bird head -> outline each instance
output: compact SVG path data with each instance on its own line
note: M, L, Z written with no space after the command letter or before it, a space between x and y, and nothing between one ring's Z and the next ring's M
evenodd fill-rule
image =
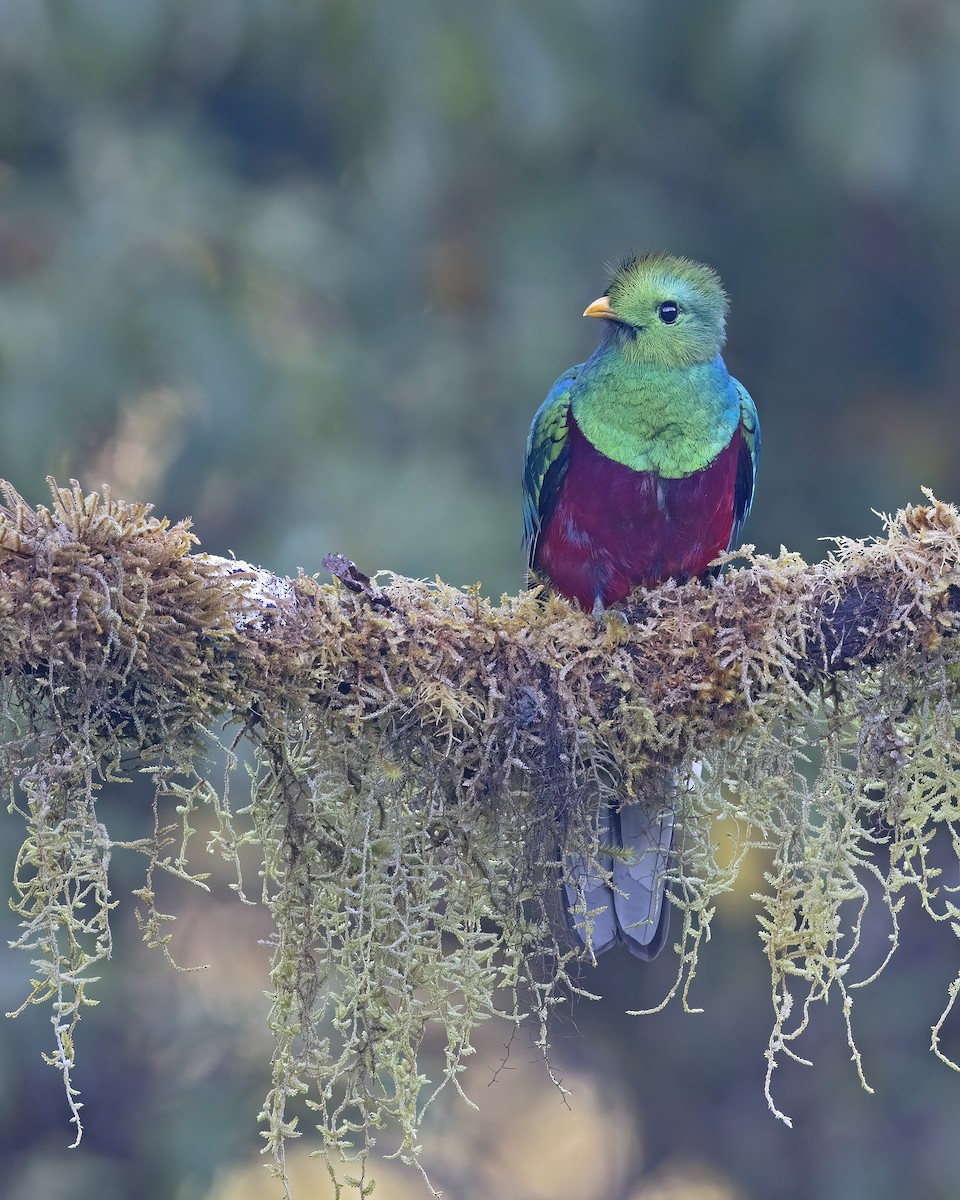
M718 276L711 268L681 257L658 254L628 258L615 269L606 292L588 306L583 315L605 319L608 323L608 338L617 340L626 356L636 361L662 367L683 367L711 361L721 351L725 338L725 319L728 301Z

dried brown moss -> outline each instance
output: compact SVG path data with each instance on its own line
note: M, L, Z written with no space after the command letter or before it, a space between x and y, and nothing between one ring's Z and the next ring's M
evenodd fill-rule
M552 1010L582 988L581 965L566 942L558 909L565 849L596 858L595 811L609 796L641 798L666 767L696 785L678 792L682 838L670 889L680 913L676 987L685 999L718 894L731 886L748 846L764 846L772 862L758 906L776 1007L767 1082L781 1054L793 1055L812 1003L839 992L850 1032L851 966L870 886L888 907L893 938L904 891L913 887L936 920L960 915L931 865L930 844L943 832L957 844L956 688L960 516L937 501L901 512L877 542L843 542L825 563L749 555L713 585L665 586L600 624L558 599L530 592L492 606L476 593L389 576L373 583L345 560L332 560L333 585L303 577L292 584L194 553L190 528L76 489L55 491L52 509L30 508L9 487L0 517L0 701L7 726L0 773L27 830L13 887L24 947L34 956L36 983L25 1003L51 1003L55 1035L50 1059L63 1073L71 1100L76 1026L98 963L110 953L108 867L115 844L97 817L97 792L132 754L155 779L155 836L131 847L146 855L145 885L138 893L147 940L165 944L152 881L161 868L194 880L189 833L200 805L216 814L216 845L233 862L243 841L262 853L264 898L275 918L272 1025L277 1039L273 1088L265 1106L266 1135L282 1168L283 1139L297 1132L289 1101L305 1095L328 1148L367 1147L379 1136L415 1161L420 1117L440 1088L457 1083L476 1024L495 1012L534 1022L545 1054ZM226 725L239 726L257 754L251 803L239 814L208 778L207 748ZM428 1081L421 1047L427 1030L444 1031L444 1059ZM715 844L719 818L740 830L732 855ZM703 780L692 778L693 758L704 762Z

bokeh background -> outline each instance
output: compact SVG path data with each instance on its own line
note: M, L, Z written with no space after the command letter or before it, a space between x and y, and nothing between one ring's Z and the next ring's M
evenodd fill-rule
M877 511L919 499L922 484L947 500L960 497L960 7L955 0L528 0L0 0L0 472L32 502L43 502L47 473L193 517L206 551L238 554L279 572L318 571L323 553L340 550L364 567L482 585L492 597L520 586L518 467L529 419L556 375L591 351L597 331L578 314L605 285L605 263L630 250L670 249L715 264L733 297L727 360L760 405L765 451L749 536L765 552L784 545L819 558L824 535L877 533ZM721 909L694 995L704 1015L623 1016L663 995L674 966L609 955L590 982L604 999L581 1003L556 1026L555 1065L573 1094L565 1106L521 1036L499 1073L505 1027L485 1034L470 1083L479 1115L449 1096L427 1120L427 1164L451 1200L579 1196L583 1200L880 1200L907 1195L954 1200L960 1172L960 1079L928 1054L929 1033L959 963L954 937L907 909L903 949L880 982L860 996L854 1018L875 1096L859 1090L836 1003L817 1017L803 1047L816 1064L778 1069L775 1089L793 1131L768 1115L761 1092L770 1003L748 880ZM267 1083L265 917L239 904L213 862L210 895L170 887L176 959L209 970L180 975L140 945L129 898L143 864L119 853L114 862L116 952L79 1034L86 1135L73 1152L59 1078L39 1058L51 1035L43 1012L0 1024L0 1198L233 1200L280 1195L259 1164L256 1115ZM136 786L103 795L103 813L116 838L143 831ZM0 955L0 1011L17 1007L27 990L27 955ZM393 1164L379 1171L384 1200L425 1195L418 1178ZM322 1168L299 1160L293 1162L302 1196L327 1196ZM864 946L863 976L882 958L887 931L879 917ZM0 866L8 879L18 821L0 817ZM956 1021L944 1047L960 1050Z

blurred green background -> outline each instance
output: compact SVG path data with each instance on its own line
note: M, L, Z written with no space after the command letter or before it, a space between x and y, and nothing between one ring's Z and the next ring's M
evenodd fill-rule
M713 263L733 298L727 361L759 402L765 443L750 540L821 557L823 535L877 533L879 511L917 500L925 483L947 501L960 496L960 9L955 0L529 0L0 0L0 470L32 503L45 501L48 472L193 518L206 551L238 554L280 572L318 570L323 553L340 550L363 567L482 585L492 597L520 586L518 467L529 419L556 375L591 351L597 331L578 314L605 286L605 264L626 252L665 249ZM429 1118L427 1163L451 1200L577 1196L585 1200L885 1200L905 1194L954 1200L960 1169L960 1081L925 1048L959 958L952 934L906 911L903 951L854 1014L875 1096L859 1091L836 1004L818 1016L804 1045L816 1064L777 1071L777 1098L796 1123L791 1132L767 1114L761 1093L770 999L747 881L720 912L695 993L706 1015L622 1016L662 995L674 966L609 955L594 979L604 1001L580 1004L556 1027L556 1062L574 1092L567 1109L523 1046L489 1089L508 1030L492 1030L478 1054L475 1115L451 1095ZM87 1134L73 1153L59 1078L39 1061L50 1035L43 1012L0 1026L0 1198L221 1200L280 1195L257 1163L257 1113L267 1082L265 918L238 905L215 870L212 897L172 888L178 961L213 964L204 974L180 975L140 946L128 899L143 865L119 854L114 863L117 951L78 1037ZM134 787L103 796L103 814L116 838L143 832ZM6 951L0 961L0 1009L16 1008L27 989L28 956ZM377 1196L424 1195L414 1176L386 1167ZM878 914L863 949L864 976L884 957L888 929ZM0 863L7 877L19 834L15 818L2 817ZM302 1195L326 1196L322 1167L300 1175ZM943 1044L960 1051L956 1021Z

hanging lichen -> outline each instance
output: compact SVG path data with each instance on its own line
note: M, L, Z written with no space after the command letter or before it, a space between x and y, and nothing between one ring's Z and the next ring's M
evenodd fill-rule
M362 1151L375 1141L415 1163L422 1113L442 1087L456 1088L478 1023L495 1014L533 1023L546 1056L552 1014L586 978L566 938L559 899L567 854L579 852L599 868L595 813L610 798L644 799L654 779L676 772L680 838L669 889L679 913L676 992L685 1002L718 895L731 887L748 847L763 847L771 862L758 908L775 1001L767 1084L781 1055L795 1056L812 1004L839 993L853 1054L851 971L867 901L886 904L894 953L904 893L915 889L930 916L955 922L960 912L932 864L931 843L945 831L958 855L956 638L960 600L960 515L938 502L901 512L877 542L843 542L824 564L749 555L713 585L663 586L602 623L538 592L489 605L478 593L388 576L380 587L343 559L330 559L335 582L280 581L242 565L194 554L189 527L75 488L54 491L53 509L31 508L8 487L0 521L0 702L6 730L0 768L10 805L26 822L12 894L36 977L25 1003L51 1004L55 1040L49 1059L63 1074L79 1135L73 1076L77 1023L110 943L109 856L123 848L145 855L145 882L137 893L147 942L167 945L153 884L160 869L200 883L189 840L198 808L214 813L212 844L238 868L243 843L262 855L263 899L274 916L271 1025L276 1039L273 1086L264 1109L267 1138L282 1171L284 1140L298 1133L290 1102L300 1096L312 1107L327 1151ZM154 778L154 836L135 843L115 843L97 816L98 791L131 757ZM210 743L231 725L252 745L256 763L249 805L237 814L207 768ZM427 1029L440 1026L447 1047L440 1076L427 1079L421 1049ZM717 820L738 831L732 849L715 845ZM958 992L958 975L932 1044Z

